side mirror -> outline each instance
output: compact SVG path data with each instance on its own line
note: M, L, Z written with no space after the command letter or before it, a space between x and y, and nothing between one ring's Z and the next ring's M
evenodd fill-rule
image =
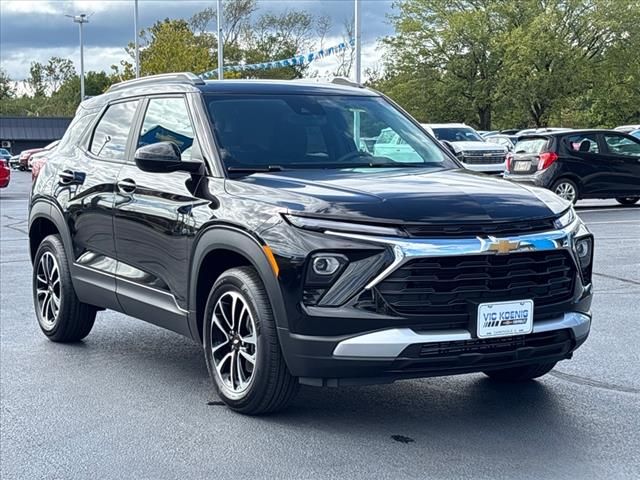
M457 156L457 153L455 149L451 143L445 140L444 140L440 142L455 156Z
M135 153L135 162L139 169L146 172L161 173L166 173L178 171L184 171L192 173L200 173L203 168L203 163L198 161L182 161L180 150L176 144L172 142L165 141L151 144L140 147Z

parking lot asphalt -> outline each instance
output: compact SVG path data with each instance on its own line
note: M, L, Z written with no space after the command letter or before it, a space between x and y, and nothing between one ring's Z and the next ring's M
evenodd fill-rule
M66 479L283 478L388 479L411 478L640 478L640 206L622 207L611 201L579 202L578 211L596 237L594 318L590 338L571 360L561 362L552 373L537 381L519 385L498 385L478 374L398 382L392 385L330 389L303 388L289 411L256 419L238 415L220 405L209 384L201 348L185 338L115 312L99 312L93 332L81 343L63 345L49 342L39 331L31 299L31 270L27 242L27 208L30 174L13 171L10 187L0 190L0 475L2 479Z

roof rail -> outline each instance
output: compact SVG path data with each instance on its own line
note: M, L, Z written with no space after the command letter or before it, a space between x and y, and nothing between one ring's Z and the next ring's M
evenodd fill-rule
M364 86L345 77L338 76L333 78L332 77L331 83L341 85L354 87L359 88L364 88Z
M156 84L179 83L187 83L193 85L202 85L205 83L203 79L190 72L180 72L178 73L172 73L153 75L125 81L114 84L106 91L109 92L115 91L126 88Z

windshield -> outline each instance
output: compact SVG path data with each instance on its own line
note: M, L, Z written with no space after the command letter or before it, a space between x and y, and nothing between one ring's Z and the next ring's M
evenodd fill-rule
M0 148L0 155L10 155L10 154L6 149Z
M225 167L231 170L285 168L307 168L412 167L457 168L456 164L418 127L381 97L329 95L252 95L206 95L206 101Z
M433 132L437 139L451 142L468 141L477 141L484 142L484 139L479 135L471 127L448 127L446 128L433 128Z

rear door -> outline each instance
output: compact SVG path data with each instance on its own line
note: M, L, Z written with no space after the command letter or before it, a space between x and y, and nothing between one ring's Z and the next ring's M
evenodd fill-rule
M117 288L118 298L125 312L133 316L147 320L180 333L189 334L186 318L189 264L188 239L194 223L191 211L195 200L194 193L200 178L185 172L159 173L143 172L132 161L124 165L118 176L114 226L118 261L117 278ZM200 158L193 126L186 99L181 96L151 97L145 101L139 125L136 129L135 148L162 141L171 141L179 146L183 160Z
M616 133L606 133L602 135L604 142L604 151L602 155L605 162L609 163L613 174L609 182L602 187L613 196L635 196L640 195L640 141L628 135L624 135Z
M604 162L600 153L602 148L598 134L593 133L578 133L567 135L559 139L560 144L558 147L561 152L562 166L562 174L566 173L578 178L580 183L581 195L592 195L602 191L603 185L611 174L610 165Z
M90 302L92 296L98 296L100 301L96 303L106 308L119 309L115 293L115 282L116 258L113 234L113 213L117 175L124 162L129 146L129 135L139 103L138 99L111 104L102 113L94 128L77 145L61 147L59 154L64 160L57 172L57 185L53 193L64 214L72 240L73 253L74 284L81 300ZM95 115L90 115L84 120L88 123L95 119ZM73 129L81 129L83 125L75 125Z

